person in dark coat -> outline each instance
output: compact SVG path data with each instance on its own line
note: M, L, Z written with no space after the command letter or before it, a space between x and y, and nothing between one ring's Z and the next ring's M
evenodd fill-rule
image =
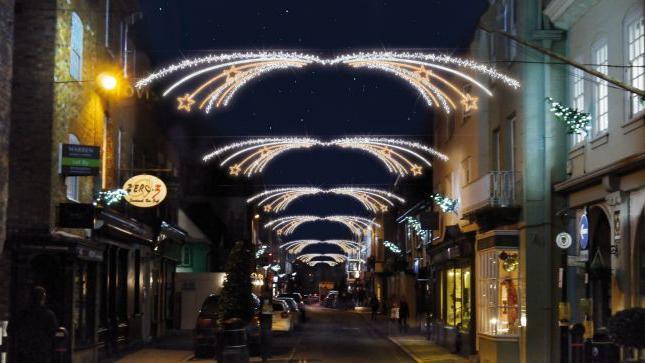
M370 301L371 313L371 320L376 320L377 315L379 306L379 302L376 296L374 295L373 295Z
M400 332L407 332L407 320L409 316L410 312L409 311L409 306L405 299L401 299L399 306L399 328Z
M32 289L30 299L30 304L12 319L9 326L9 335L14 338L15 355L15 362L22 363L50 363L54 354L53 347L55 334L58 328L58 322L55 315L51 310L44 306L46 299L46 292L43 287L37 286Z

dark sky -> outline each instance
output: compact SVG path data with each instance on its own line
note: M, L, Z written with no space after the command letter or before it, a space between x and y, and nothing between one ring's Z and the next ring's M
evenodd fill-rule
M156 0L142 0L144 14L142 34L150 55L158 67L187 57L238 50L299 50L327 57L354 51L378 49L418 49L455 54L469 43L479 17L486 7L486 0L370 1L266 1ZM186 164L195 169L191 174L201 180L205 190L217 190L217 185L241 183L240 179L228 178L213 170L217 164L191 163L208 150L224 143L249 137L294 135L326 138L358 135L395 136L428 143L432 125L432 111L404 81L377 71L315 66L300 70L277 71L247 84L226 109L215 109L207 116L197 113L188 116L169 110L168 132L181 151ZM286 153L272 162L262 177L249 182L256 184L294 184L306 186L365 185L388 188L395 180L380 162L365 153L323 150ZM300 199L285 214L306 213L310 214L351 213L367 215L356 203L346 198Z

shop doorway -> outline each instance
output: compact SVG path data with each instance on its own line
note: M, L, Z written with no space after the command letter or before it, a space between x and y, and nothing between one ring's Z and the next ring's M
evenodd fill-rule
M605 331L611 314L611 292L612 288L611 283L611 231L609 221L604 211L597 207L590 210L590 230L591 250L589 266L590 276L590 283L592 303L592 314L594 326L594 332L596 333Z
M64 286L61 282L67 281L62 266L65 265L59 256L51 254L41 254L33 257L30 262L26 282L25 290L28 294L32 287L37 286L42 286L46 291L47 296L46 301L46 306L50 308L55 314L60 324L64 321L66 309L66 303Z
M638 260L637 265L638 271L639 291L638 300L639 298L638 305L640 307L645 308L645 208L641 212L639 219L637 223L636 234L636 238L635 245L637 249L637 253L636 255Z

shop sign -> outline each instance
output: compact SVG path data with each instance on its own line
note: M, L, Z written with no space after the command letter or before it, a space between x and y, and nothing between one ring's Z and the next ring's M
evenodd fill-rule
M160 179L154 176L145 174L137 175L129 179L124 183L123 188L128 194L123 198L132 205L143 208L153 207L163 202L167 194L167 188L164 182Z
M586 250L588 246L589 228L588 218L587 218L586 214L583 214L580 219L579 226L579 243L580 247L582 250Z
M556 237L556 244L559 248L564 249L568 249L572 244L572 237L569 233L565 232L560 232Z
M92 204L74 203L62 203L58 205L58 215L57 226L61 228L77 228L90 229L94 227L94 207Z
M59 174L66 176L89 176L98 175L101 163L100 156L100 148L95 146L72 144L60 144L59 151Z

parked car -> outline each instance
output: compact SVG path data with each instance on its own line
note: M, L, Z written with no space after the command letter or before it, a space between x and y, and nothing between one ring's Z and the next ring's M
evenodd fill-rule
M299 293L280 293L282 294L278 294L278 298L292 298L297 303L299 312L299 318L302 323L306 320L306 316L304 300L301 294Z
M299 321L300 321L301 317L300 307L299 307L297 302L292 298L286 297L278 297L274 298L277 300L281 300L286 302L289 308L289 314L291 315L293 322L294 326L297 326Z
M291 332L294 328L291 315L289 313L289 307L285 301L279 300L274 300L273 303L272 328L272 332L273 331Z
M220 295L210 294L204 301L198 315L194 332L194 349L196 357L212 357L215 355L217 346L217 334L222 328L218 321L217 311ZM254 302L253 317L249 323L245 326L247 337L247 342L251 351L258 350L260 339L259 314L261 303L255 294L251 294Z
M322 303L323 306L329 308L334 308L336 305L337 300L338 296L338 291L330 291L325 298Z
M320 302L320 298L318 294L311 294L306 296L305 296L304 300L306 304L311 305L315 304Z

